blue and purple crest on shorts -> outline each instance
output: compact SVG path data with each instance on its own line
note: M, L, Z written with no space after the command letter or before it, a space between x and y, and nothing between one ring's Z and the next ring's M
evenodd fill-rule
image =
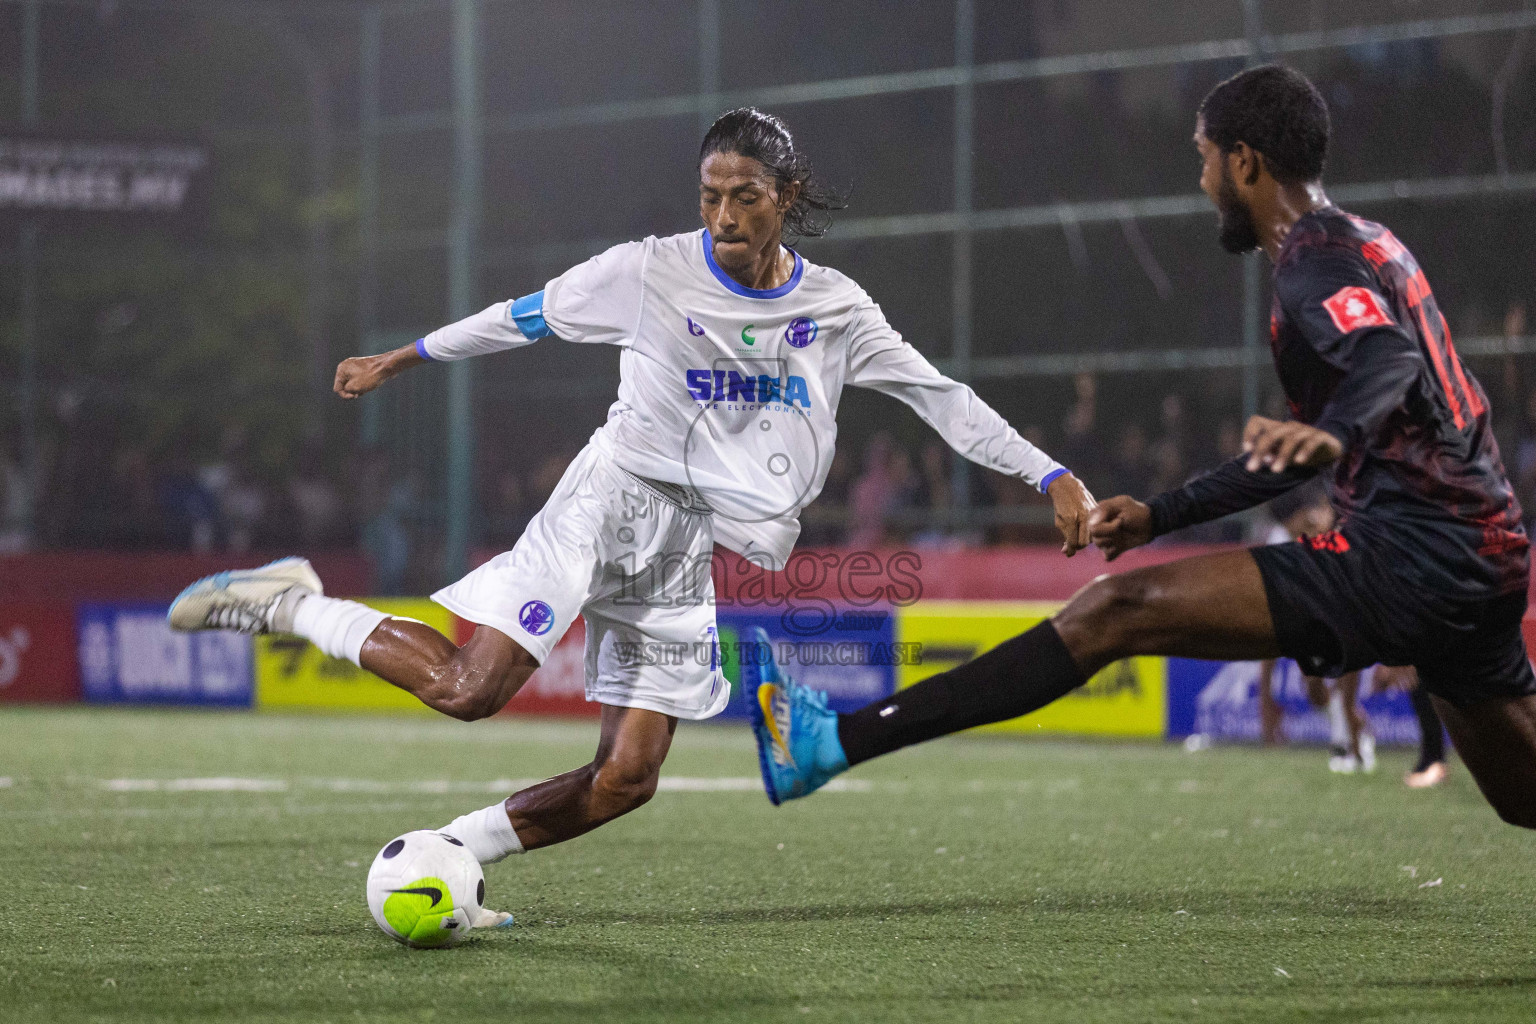
M533 636L540 636L550 631L554 622L553 610L549 604L540 600L531 600L523 605L520 611L519 620L521 627Z
M785 331L784 338L791 347L798 348L805 348L814 341L819 331L819 327L816 321L808 317L797 317L790 322Z

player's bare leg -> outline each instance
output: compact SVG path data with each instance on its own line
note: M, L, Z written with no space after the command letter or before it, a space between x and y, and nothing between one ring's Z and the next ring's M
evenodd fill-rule
M517 792L507 799L461 816L439 830L457 838L483 863L495 863L509 855L556 844L581 835L645 804L656 791L661 766L668 752L677 719L654 711L603 705L598 751L589 764Z
M1330 732L1330 754L1328 765L1331 771L1341 774L1352 774L1358 771L1373 772L1376 764L1374 738L1369 729L1369 723L1358 703L1359 675L1357 671L1330 680L1320 676L1304 676L1309 703L1327 715Z
M1345 713L1349 740L1349 749L1360 770L1367 773L1373 772L1376 766L1375 739L1370 727L1369 719L1359 699L1360 672L1351 672L1339 677L1334 684Z
M482 625L463 648L433 628L412 619L392 617L358 602L325 597L320 579L303 558L286 558L255 569L223 571L193 583L175 599L167 615L171 627L183 631L226 629L247 633L292 633L308 639L329 656L346 659L412 693L433 709L467 722L499 712L539 665L532 655L502 632Z
M652 711L603 705L599 745L591 763L514 794L503 803L508 819L525 849L535 849L572 839L645 804L654 794L678 719Z
M1260 662L1259 673L1259 691L1261 742L1265 745L1279 745L1285 742L1283 727L1283 709L1275 693L1277 663L1276 659L1266 659Z
M1536 696L1490 700L1458 707L1434 695L1432 700L1460 756L1486 798L1503 820L1513 825L1536 829Z
M1069 693L1110 663L1134 655L1169 654L1216 660L1255 660L1279 656L1263 581L1251 553L1237 550L1099 578L1084 589L1058 615L957 668L936 675L847 715L830 712L823 696L782 676L771 663L764 665L754 721L765 787L773 803L804 796L852 765L913 744L966 729L1028 714Z
M1308 702L1316 710L1325 711L1327 707L1329 698L1329 690L1327 680L1320 676L1310 675L1304 675L1303 680Z
M1248 551L1203 556L1099 579L1083 589L1059 615L956 669L942 673L848 715L836 715L798 698L795 684L782 685L794 713L758 732L765 779L774 802L805 795L849 766L928 739L1029 713L1067 694L1109 663L1133 655L1167 655L1219 660L1253 660L1279 656L1267 595L1257 563ZM1456 744L1487 798L1506 822L1536 829L1536 695L1516 700L1490 701L1458 708L1435 699ZM805 765L810 753L835 733L838 755ZM773 753L781 745L790 756Z
M1082 591L1051 621L1085 678L1123 657L1149 653L1217 660L1271 659L1279 654L1263 583L1257 564L1246 550L1197 557L1099 579Z
M386 618L370 633L361 648L360 666L410 693L435 710L465 722L483 719L500 711L539 666L533 656L504 633L489 626L479 626L463 648L422 622L401 618Z
M653 711L604 705L598 749L591 763L514 794L501 805L521 851L535 849L572 839L645 804L653 794L678 720ZM435 709L466 722L493 714L508 702L538 665L529 653L500 631L482 625L462 649L424 624L405 619L389 619L381 623L363 644L362 666L404 688Z
M1415 765L1404 775L1404 784L1413 789L1433 788L1443 782L1449 772L1445 757L1443 724L1435 709L1432 696L1419 684L1415 668L1408 666L1393 667L1378 666L1375 679L1379 688L1407 689L1411 703L1420 727L1419 755Z
M849 765L934 737L1031 713L1073 690L1110 663L1133 655L1166 654L1217 660L1250 660L1279 656L1259 568L1248 551L1236 551L1205 556L1101 578L1084 588L1056 617L953 670L939 674L848 715L834 716L839 740ZM769 794L787 799L804 794L794 781L787 778ZM772 774L796 759L792 753L765 761L765 773ZM783 723L776 723L778 736L786 732ZM793 697L793 684L784 689Z

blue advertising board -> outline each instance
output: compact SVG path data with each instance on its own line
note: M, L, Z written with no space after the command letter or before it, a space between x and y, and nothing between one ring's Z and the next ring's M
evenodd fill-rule
M253 699L253 659L251 637L220 631L177 633L166 624L166 604L128 603L123 604L82 604L76 610L77 637L83 697L88 702L182 704L249 707Z
M821 610L770 608L747 610L719 607L717 617L724 672L732 685L731 701L722 716L730 718L746 718L754 695L745 693L739 683L743 645L751 641L753 627L761 627L768 633L774 656L781 669L801 683L828 692L828 706L837 711L850 711L895 692L895 663L900 654L894 643L894 615L888 607L840 608Z
M1261 661L1218 662L1169 657L1167 673L1167 736L1175 739L1199 733L1215 741L1257 742L1261 736L1259 690ZM1283 734L1289 742L1327 744L1330 738L1326 713L1308 703L1304 676L1293 661L1281 658L1276 664L1271 686L1283 713ZM1361 672L1361 701L1378 744L1417 744L1420 730L1407 695L1400 691L1377 692L1372 668Z

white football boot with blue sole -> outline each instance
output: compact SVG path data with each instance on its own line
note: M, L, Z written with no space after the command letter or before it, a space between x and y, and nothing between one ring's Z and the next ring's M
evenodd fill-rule
M515 923L514 917L511 913L493 911L482 907L476 912L472 911L470 926L477 929L490 928L502 928L513 927Z
M837 731L837 714L827 708L827 693L799 685L778 670L766 631L756 627L751 638L757 656L742 658L741 675L743 691L751 695L750 714L757 745L761 772L767 797L774 805L810 794L849 767Z
M250 570L229 570L200 579L183 590L173 602L166 616L172 629L185 632L218 629L250 634L291 631L293 600L283 601L284 595L323 594L323 583L305 558L289 557Z

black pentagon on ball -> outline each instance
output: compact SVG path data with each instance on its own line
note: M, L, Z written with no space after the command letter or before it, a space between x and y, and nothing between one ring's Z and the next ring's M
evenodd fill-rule
M391 859L398 855L405 846L405 839L396 839L387 845L382 852L383 859Z
M454 845L462 847L464 845L461 841L454 837L443 833L438 833L439 836Z
M478 883L477 888L476 901L478 905L483 905L485 893L485 883L483 877Z

